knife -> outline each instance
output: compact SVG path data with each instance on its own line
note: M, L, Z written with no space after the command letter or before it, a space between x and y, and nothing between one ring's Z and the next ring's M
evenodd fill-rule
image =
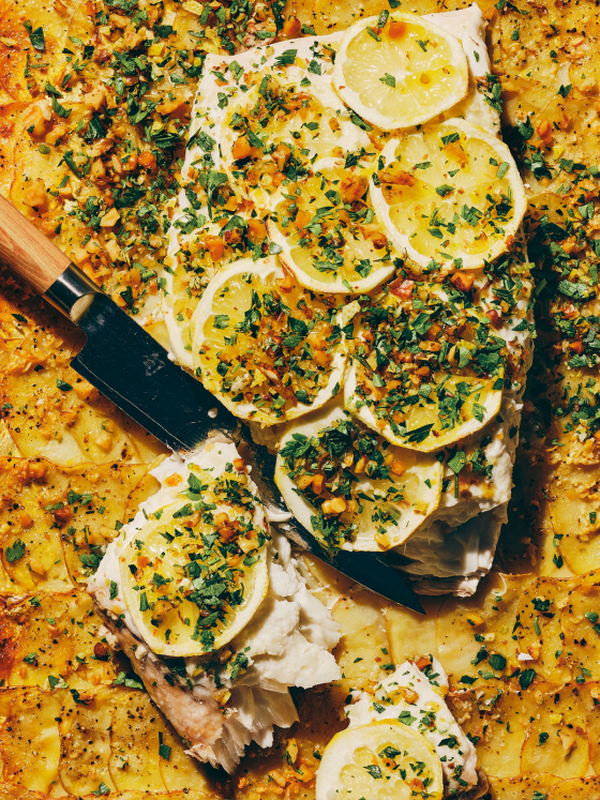
M274 524L299 546L326 561L354 581L382 596L421 614L425 613L417 596L380 553L341 551L331 554L321 547L317 539L288 514L286 506L273 479L276 459L266 448L253 442L248 429L191 375L170 360L169 354L138 324L103 292L26 218L0 195L0 258L35 290L78 326L86 335L86 344L72 362L72 367L122 410L173 451L179 453L189 452L215 433L224 434L242 450L245 459L254 465L253 475L267 509L279 517L287 514L291 518Z

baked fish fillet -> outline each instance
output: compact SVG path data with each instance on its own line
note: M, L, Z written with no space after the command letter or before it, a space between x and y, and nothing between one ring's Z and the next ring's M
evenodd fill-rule
M140 507L140 511L109 546L96 574L89 581L88 589L105 621L107 643L125 652L150 695L186 743L189 753L202 761L233 771L251 740L265 748L273 743L273 726L290 727L298 718L289 691L291 685L305 688L339 679L340 671L331 653L340 636L328 610L309 593L293 559L288 539L273 532L262 550L267 564L262 598L250 618L228 643L199 655L176 657L154 651L168 649L163 638L152 639L158 629L141 625L137 606L128 600L129 545L133 542L142 554L151 534L147 530L159 527L162 511L180 500L190 512L204 501L189 504L190 492L189 475L203 478L207 492L223 478L231 484L232 464L241 462L234 445L213 442L184 461L175 456L165 459L151 472L161 483L161 489ZM246 471L236 477L235 487L243 489L244 508L268 525L254 484ZM217 518L228 504L219 505L203 512L204 520ZM245 590L250 594L254 588L248 583ZM234 508L230 504L229 515L233 518ZM193 640L192 627L186 629Z

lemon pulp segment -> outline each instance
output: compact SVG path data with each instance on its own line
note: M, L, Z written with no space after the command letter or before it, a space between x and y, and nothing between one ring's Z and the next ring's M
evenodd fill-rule
M394 444L426 452L438 450L482 428L497 414L501 403L507 353L506 340L497 335L490 321L475 302L469 287L475 286L475 274L458 272L443 284L430 284L399 278L377 295L363 303L361 313L355 317L353 338L349 341L350 365L344 388L346 408Z
M201 470L195 474L181 502L173 503L150 516L147 523L127 545L119 558L120 580L127 609L144 640L155 653L177 657L200 655L218 649L231 640L252 618L266 595L269 583L267 557L267 531L263 510L253 506L256 500L246 487L244 477L228 471L216 479L211 477L211 470Z
M334 403L288 426L282 437L276 465L275 479L288 507L299 521L312 532L329 549L344 548L358 550L383 551L401 545L438 506L441 493L442 467L436 457L392 446L349 415L339 403Z
M286 184L272 199L272 211L268 227L270 238L283 249L279 256L301 284L316 291L336 293L356 293L369 291L391 275L394 267L387 236L382 226L375 217L368 195L369 172L359 163L348 168L330 157L317 162L311 175Z
M526 209L526 199L520 175L508 147L483 129L459 119L453 119L439 124L432 124L389 141L384 149L371 185L371 196L374 208L391 240L417 264L424 267L436 262L461 268L477 268L506 251L513 241Z
M238 416L268 424L275 424L301 415L325 403L342 383L346 359L342 332L336 321L337 310L322 298L303 289L272 258L257 264L249 260L239 261L219 273L209 284L193 317L193 352L194 364L205 386Z
M372 17L358 21L345 32L336 59L332 77L333 85L343 101L362 117L383 130L391 130L410 127L431 120L466 97L468 90L468 63L461 44L457 38L416 14L395 13L380 27L380 18Z
M368 724L348 728L335 735L326 747L318 770L316 784L316 800L397 800L442 800L444 787L441 762L433 747L423 735L395 720L379 720Z

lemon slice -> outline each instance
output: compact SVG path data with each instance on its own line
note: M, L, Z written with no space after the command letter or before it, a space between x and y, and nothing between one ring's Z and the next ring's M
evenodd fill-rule
M468 90L468 63L459 40L430 21L412 13L393 13L383 27L378 27L378 17L371 17L358 21L345 32L336 57L332 78L333 86L345 103L366 120L384 130L392 130L409 127L427 122L447 110L467 96Z
M208 286L192 317L194 366L204 385L239 417L269 425L295 418L323 405L342 385L346 362L346 352L341 329L337 323L337 311L319 297L299 287L290 274L280 267L274 259L266 259L258 263L245 258L218 273Z
M482 128L458 119L451 119L389 140L382 152L378 170L371 181L371 197L374 208L393 244L423 268L433 262L470 269L479 267L506 251L512 243L524 216L527 203L523 185L517 167L507 146Z
M220 130L220 145L224 169L237 189L261 204L285 181L308 175L307 167L317 158L329 156L343 145L343 153L369 149L370 143L367 134L351 121L349 111L343 105L331 87L329 80L312 75L307 87L298 82L286 82L267 72L252 78L260 83L230 102Z
M202 655L222 647L246 626L266 596L269 584L264 514L256 519L223 503L218 491L213 498L205 482L202 496L203 512L194 512L194 504L182 501L163 508L159 519L151 518L128 544L119 559L121 585L126 606L144 640L155 653L175 657ZM230 474L219 481L229 481L228 490L236 478Z
M452 280L461 287L476 287L474 273L456 272L447 283L425 283L399 278L377 295L363 303L361 313L355 315L353 337L349 340L350 364L344 388L345 408L394 444L429 453L449 445L481 429L498 413L501 403L507 353L507 342L499 336L469 291L455 289Z
M429 384L429 394L424 398L416 392L407 395L391 391L385 393L384 398L370 397L368 383L366 389L356 365L351 365L348 371L345 387L345 400L347 409L365 424L394 444L426 453L433 452L450 445L480 430L499 413L503 391L495 389L496 381L438 373L434 374Z
M336 734L324 750L316 781L316 800L427 800L442 800L444 788L441 762L433 747L422 734L395 720L378 720L365 725L352 726Z
M283 249L279 256L302 285L315 291L335 293L361 293L369 291L389 277L395 268L389 248L388 237L380 223L375 218L368 196L369 173L359 166L345 167L335 159L329 158L316 162L314 174L283 186L272 198L272 212L268 227L270 238Z
M439 505L441 493L442 467L436 457L392 446L381 437L374 434L354 419L337 402L287 427L282 438L276 464L275 480L289 509L300 522L328 547L370 551L387 550L403 543Z
M207 234L193 242L180 240L175 252L167 256L164 263L169 267L164 276L165 284L160 301L161 316L168 332L168 344L178 363L190 369L193 368L191 352L191 319L204 290L212 277L219 272L222 267L219 250L213 249L214 259L206 245L219 248L219 238L215 235Z

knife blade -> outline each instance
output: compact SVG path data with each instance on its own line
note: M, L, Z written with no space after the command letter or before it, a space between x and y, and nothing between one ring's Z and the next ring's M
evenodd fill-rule
M288 511L273 478L276 458L267 448L252 441L249 430L198 381L171 361L168 354L147 332L105 295L95 292L89 303L77 319L77 324L86 336L86 343L71 365L121 409L175 452L190 451L216 431L226 434L243 452L245 460L253 465L253 478L259 486L261 496L272 516L280 516ZM332 555L323 549L316 538L293 518L275 524L296 544L331 564L346 575L377 594L424 614L417 597L393 567L379 554L342 551ZM57 300L58 287L55 283L46 295Z
M72 362L72 367L122 410L172 450L179 453L192 451L211 435L225 435L244 451L244 458L253 465L253 478L271 515L282 519L274 524L299 546L326 561L353 580L380 595L419 613L424 613L417 596L393 567L378 553L339 551L333 554L322 548L317 539L291 516L273 480L275 457L263 446L253 442L248 429L191 375L174 363L165 349L107 296L55 246L6 200L0 196L0 256L4 262L81 329L86 337L85 345Z

